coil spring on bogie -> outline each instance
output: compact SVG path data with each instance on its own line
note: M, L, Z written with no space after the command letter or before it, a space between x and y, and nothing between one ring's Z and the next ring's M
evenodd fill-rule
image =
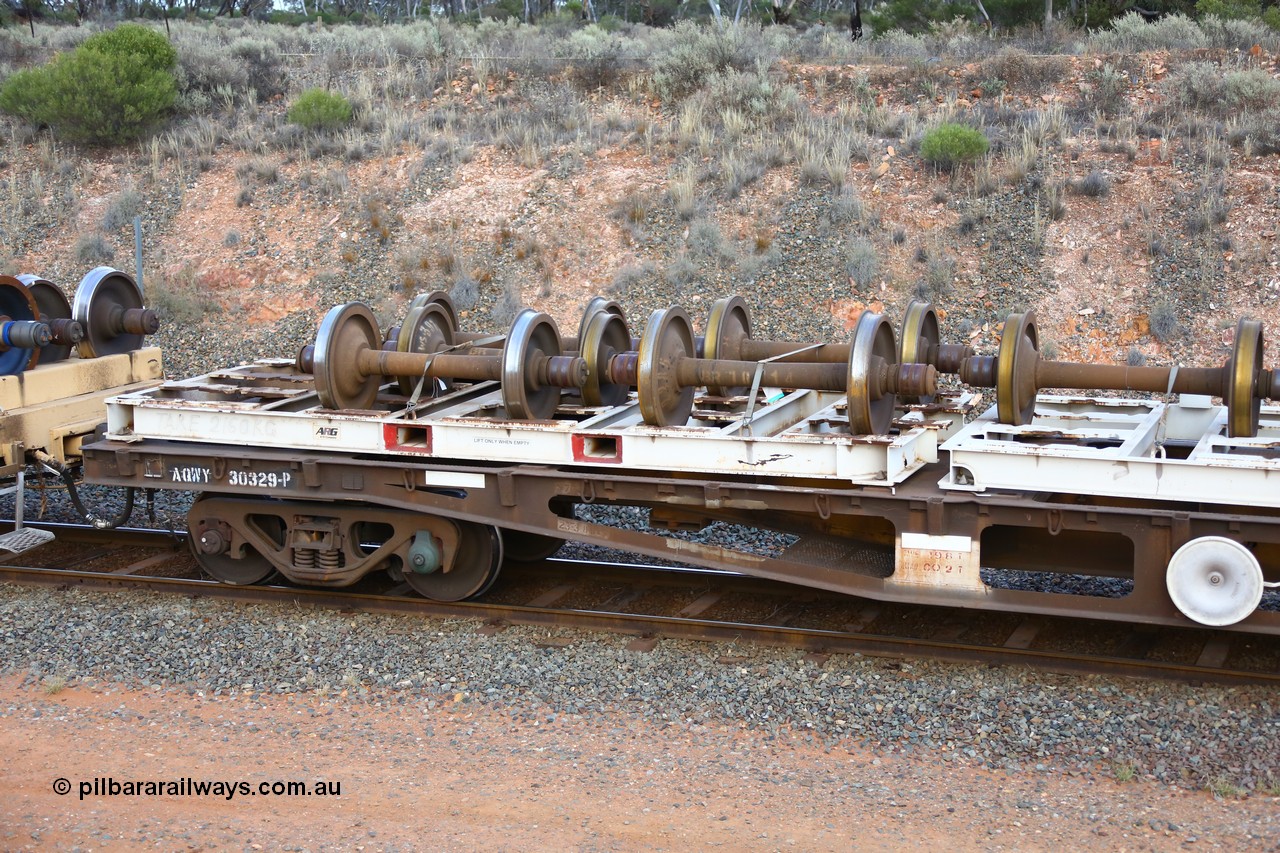
M344 564L343 554L337 550L327 550L325 551L317 552L316 563L320 568L327 571L341 569Z
M314 568L316 561L316 551L308 549L299 549L295 548L293 554L293 564L295 568L304 569Z

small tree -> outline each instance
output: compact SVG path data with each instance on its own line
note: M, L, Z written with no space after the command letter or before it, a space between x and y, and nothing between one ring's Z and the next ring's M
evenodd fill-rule
M156 69L145 56L107 53L82 47L71 53L60 55L43 67L20 72L11 76L0 89L0 109L20 117L37 126L48 124L60 138L72 142L109 144L136 139L153 126L172 108L177 96L175 81L169 72Z

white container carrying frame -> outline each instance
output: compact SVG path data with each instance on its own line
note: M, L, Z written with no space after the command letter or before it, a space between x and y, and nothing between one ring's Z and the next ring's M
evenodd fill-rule
M948 474L939 484L943 489L976 492L1061 493L1137 499L1280 508L1280 407L1263 406L1257 437L1228 438L1226 408L1203 396L1185 395L1176 402L1041 395L1037 398L1033 422L1019 427L999 423L993 406L941 445L950 459Z
M660 427L644 425L634 396L621 406L589 408L566 402L556 420L518 421L503 418L500 387L493 381L465 386L431 400L394 410L336 411L321 408L308 375L295 372L291 360L269 359L187 380L173 381L148 391L124 395L108 400L108 438L123 441L168 440L227 445L246 444L292 450L592 467L665 472L826 479L862 485L894 486L937 459L939 444L960 429L979 398L969 393L946 395L938 405L909 407L895 423L896 435L862 436L848 434L843 394L810 390L768 391L764 405L717 411L697 406L688 426Z

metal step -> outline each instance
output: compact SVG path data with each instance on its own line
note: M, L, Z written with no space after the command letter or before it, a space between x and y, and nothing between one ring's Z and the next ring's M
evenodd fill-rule
M15 554L30 550L54 539L56 534L49 531L25 528L23 524L25 500L25 469L17 471L15 487L11 490L16 493L15 502L15 530L0 536L0 550L5 550Z
M15 554L30 550L56 538L54 532L29 528L20 528L0 536L0 550L8 551Z

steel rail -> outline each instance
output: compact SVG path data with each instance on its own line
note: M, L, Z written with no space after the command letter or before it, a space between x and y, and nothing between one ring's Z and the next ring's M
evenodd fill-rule
M61 541L91 542L97 544L113 543L132 546L162 549L168 547L176 548L186 544L186 531L173 531L154 528L124 527L101 529L89 525L58 522L38 522L24 521L24 527L54 532ZM14 521L10 519L0 519L0 533L14 529Z
M1261 672L1141 659L889 636L867 633L592 610L474 602L440 602L414 597L273 585L232 586L212 580L151 577L73 570L0 566L0 582L106 590L145 589L172 594L269 604L280 603L375 613L471 619L497 625L530 625L578 628L653 638L748 642L753 644L804 649L819 654L860 654L879 657L929 658L954 662L1017 665L1058 672L1236 684L1280 684L1280 672Z

